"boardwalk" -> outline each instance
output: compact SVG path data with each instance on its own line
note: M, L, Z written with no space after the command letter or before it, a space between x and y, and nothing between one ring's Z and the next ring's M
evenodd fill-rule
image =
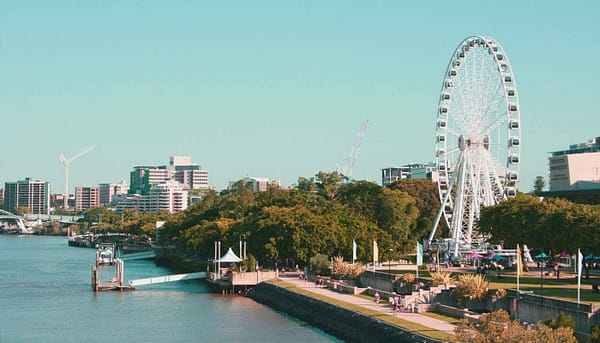
M457 326L445 321L433 318L416 313L400 312L393 313L391 307L389 306L374 303L373 301L352 295L336 292L327 288L316 287L314 283L301 280L296 276L292 276L280 275L280 279L312 293L318 294L339 300L348 303L379 312L397 317L407 321L410 321L435 330L445 332L450 334L454 334L454 330Z

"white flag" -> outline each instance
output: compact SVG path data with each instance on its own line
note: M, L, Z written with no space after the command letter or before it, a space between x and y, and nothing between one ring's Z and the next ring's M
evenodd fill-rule
M376 240L373 240L373 262L376 263L378 262L378 246Z
M423 265L423 247L421 243L419 242L417 242L417 257L416 262L417 266Z
M353 240L353 254L352 261L354 262L357 258L357 245L355 240Z

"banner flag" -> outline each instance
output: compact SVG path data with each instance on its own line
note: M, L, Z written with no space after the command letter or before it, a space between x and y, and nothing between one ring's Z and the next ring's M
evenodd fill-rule
M376 263L379 261L378 258L378 246L376 240L373 240L373 262Z
M578 249L577 262L577 269L578 281L577 300L578 306L580 303L580 297L581 283L583 264L583 255L580 250L581 249Z
M417 242L417 259L416 263L418 267L419 266L423 265L423 245L419 242Z
M353 240L353 253L352 260L353 264L354 262L357 258L357 245L355 240Z

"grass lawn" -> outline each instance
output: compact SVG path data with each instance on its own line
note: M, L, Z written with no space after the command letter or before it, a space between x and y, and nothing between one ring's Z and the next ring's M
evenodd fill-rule
M455 325L460 325L462 321L463 318L455 316L453 316L433 311L435 312L429 312L419 313L421 314L429 317L434 318L448 322Z
M272 280L267 282L280 287L288 289L289 291L297 293L335 305L339 307L359 313L363 315L372 317L377 319L400 327L415 333L435 339L445 341L451 341L455 336L450 334L423 326L410 321L407 321L391 315L372 310L356 305L318 294L299 288L294 285L281 280Z
M545 297L549 297L572 301L577 301L577 280L574 273L561 271L559 279L551 275L544 275L543 280L540 276L539 272L531 271L520 277L519 283L520 283L519 289L523 291L531 291L536 295L542 295ZM486 277L489 282L489 289L516 289L516 272L512 271L502 271L499 278L495 271L491 271ZM592 293L592 284L596 283L600 284L600 275L590 275L589 279L583 279L581 285L580 298L582 303L600 303L600 294ZM460 273L456 272L452 274L455 276Z

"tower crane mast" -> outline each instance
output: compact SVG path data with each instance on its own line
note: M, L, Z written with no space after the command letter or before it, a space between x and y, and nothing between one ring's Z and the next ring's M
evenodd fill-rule
M350 182L355 165L358 154L365 135L369 120L364 120L361 124L359 129L356 135L355 140L349 155L344 162L344 163L339 172L343 182L345 183Z
M69 164L74 160L75 160L88 152L94 148L94 146L92 146L85 149L74 156L68 159L61 153L59 157L59 159L60 163L64 166L65 170L65 192L63 201L64 201L63 205L63 209L66 210L68 206L69 188L68 189L69 173Z

